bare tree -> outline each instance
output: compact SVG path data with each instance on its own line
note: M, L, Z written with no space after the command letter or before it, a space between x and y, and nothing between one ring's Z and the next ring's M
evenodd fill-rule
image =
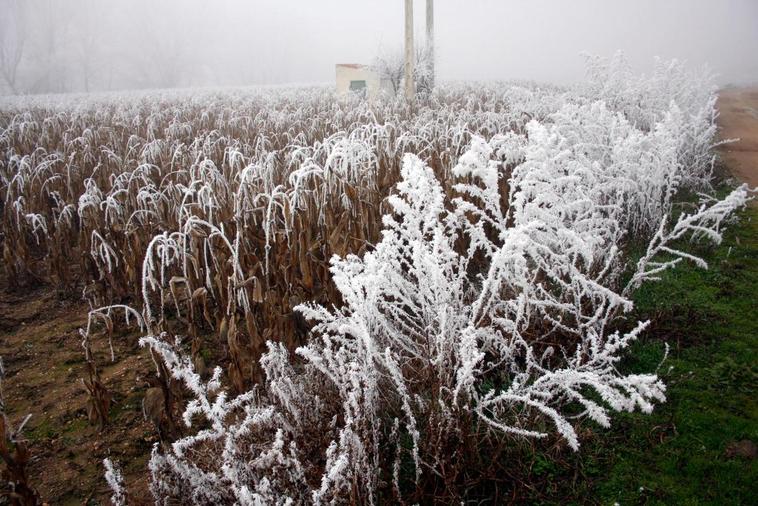
M433 48L428 45L417 47L415 58L416 63L414 69L414 77L417 93L430 93L434 85L434 57Z
M404 56L402 51L397 50L382 53L375 58L373 65L374 69L377 73L381 80L389 82L392 88L393 93L396 94L401 90L404 72Z
M16 0L2 0L0 10L0 71L3 79L13 94L19 93L18 72L19 65L23 57L25 41L25 33L24 24L25 20L24 9L20 1Z
M83 90L89 93L92 82L93 74L96 70L99 58L98 51L100 47L98 43L98 33L95 17L99 4L91 0L83 0L83 3L77 13L79 24L79 29L76 34L76 48L81 66Z
M373 67L382 81L389 82L392 88L393 93L396 94L400 92L404 84L404 68L405 60L403 51L399 49L392 51L385 51L375 58L373 63ZM416 46L415 53L415 62L413 76L417 93L423 93L431 91L433 79L432 52L427 46Z
M136 60L134 66L137 72L141 74L143 84L151 87L170 88L181 86L185 84L193 65L193 55L190 41L194 34L190 31L182 28L188 24L190 12L183 10L174 10L172 5L168 4L150 1L137 5L150 7L146 10L152 14L141 16L138 27L141 46L133 56ZM168 38L166 34L173 34Z
M24 4L28 5L33 13L33 22L27 28L33 44L30 48L29 55L34 62L33 66L36 70L36 75L28 86L30 91L40 93L47 93L64 92L68 90L73 66L69 56L70 33L74 29L70 25L75 10L69 2L55 2L51 0L23 0Z

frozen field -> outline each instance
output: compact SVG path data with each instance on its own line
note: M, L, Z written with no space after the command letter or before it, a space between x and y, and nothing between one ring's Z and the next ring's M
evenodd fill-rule
M649 411L666 400L666 386L654 369L638 375L621 372L617 364L649 322L630 321L633 292L683 261L708 266L687 250L687 241L718 243L729 217L751 197L746 184L720 199L713 197L716 94L709 75L693 72L676 62L658 62L652 76L636 76L620 58L588 58L588 81L577 87L471 83L442 86L410 107L404 101L340 98L324 88L245 89L14 98L0 101L0 190L4 281L20 292L44 285L83 302L78 319L60 331L83 347L57 361L73 360L76 368L56 377L54 357L43 363L54 386L42 397L66 424L82 409L95 428L85 448L98 461L112 453L94 441L100 436L115 449L119 435L108 427L123 422L133 434L154 433L138 451L114 451L112 465L125 469L125 485L114 467L106 475L114 490L151 490L155 497L206 503L242 503L423 501L443 487L446 501L491 493L486 478L499 468L480 453L538 440L581 452L582 429L612 425L615 411ZM5 409L19 422L35 400L6 398ZM142 409L151 425L123 415L127 405L134 413ZM24 357L6 358L6 369L18 373ZM62 394L75 404L70 412L53 405ZM698 206L682 207L683 195L698 194Z

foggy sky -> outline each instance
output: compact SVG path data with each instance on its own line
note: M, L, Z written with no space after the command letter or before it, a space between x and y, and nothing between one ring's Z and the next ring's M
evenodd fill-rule
M402 48L403 0L0 0L0 65L19 57L13 84L19 93L85 91L133 88L334 82L334 63L370 63L378 53L398 51ZM497 80L524 79L565 84L583 79L582 51L608 56L621 49L638 72L649 71L654 56L683 59L694 65L709 64L721 84L758 82L758 0L435 0L437 73L441 80ZM416 35L420 43L424 36L425 0L414 0ZM11 92L8 80L1 77L0 91Z

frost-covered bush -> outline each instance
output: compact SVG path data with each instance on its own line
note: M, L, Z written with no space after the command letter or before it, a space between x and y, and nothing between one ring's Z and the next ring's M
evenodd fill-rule
M708 183L714 159L713 146L716 127L715 121L717 114L715 107L717 98L713 75L707 68L689 70L683 62L676 60L667 61L656 57L653 73L649 76L635 76L622 53L618 52L611 58L586 55L588 82L583 92L589 100L605 101L611 109L622 113L633 126L647 132L654 130L662 122L668 122L670 127L674 124L679 130L671 140L676 145L678 161L686 169L682 175L689 187L696 188Z
M487 140L475 135L453 169L455 196L450 196L432 168L416 155L404 155L399 183L388 201L392 211L384 216L381 240L365 254L331 258L332 278L344 304L335 308L308 302L295 308L314 324L309 341L290 356L283 346L271 343L262 360L267 379L259 388L230 400L219 390L218 373L204 385L175 347L156 337L144 338L195 395L184 416L187 423L201 414L212 427L176 442L167 452L155 451L151 466L156 497L175 496L202 502L228 501L243 504L302 502L377 502L383 497L411 497L429 476L451 487L469 455L459 448L493 433L529 438L558 437L576 451L581 443L575 426L584 418L607 428L613 411L649 411L665 398L665 386L655 373L625 375L616 367L624 352L649 322L620 326L618 317L631 311L630 292L682 259L704 262L671 244L684 237L719 242L721 223L750 197L744 185L721 201L706 201L694 212L669 223L675 197L681 189L709 187L708 158L698 155L714 142L711 92L682 94L665 101L672 89L659 82L632 81L631 87L613 90L624 80L546 113L544 120L527 122L523 132L504 131ZM646 254L633 266L623 248L630 236L650 242ZM628 270L633 274L626 286L621 281Z

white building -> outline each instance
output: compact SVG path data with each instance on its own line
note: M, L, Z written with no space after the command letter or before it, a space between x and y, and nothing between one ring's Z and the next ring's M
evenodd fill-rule
M392 87L389 81L380 79L378 73L371 67L367 65L355 64L336 64L336 87L338 94L343 95L351 92L362 94L370 99L377 97L382 90L392 92Z

